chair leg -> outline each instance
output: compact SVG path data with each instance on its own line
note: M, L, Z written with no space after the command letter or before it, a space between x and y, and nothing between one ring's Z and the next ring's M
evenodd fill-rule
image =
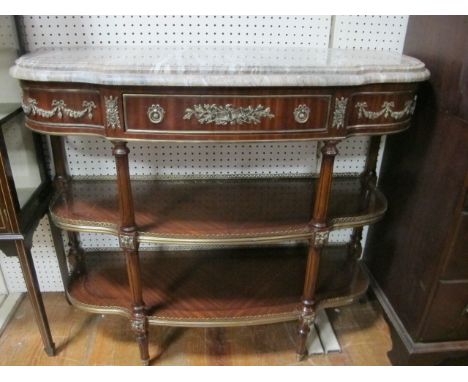
M50 356L54 356L56 352L55 345L52 338L48 321L42 298L40 291L38 282L30 249L26 247L23 241L15 241L19 260L32 306L36 322L40 332L44 346L45 353Z

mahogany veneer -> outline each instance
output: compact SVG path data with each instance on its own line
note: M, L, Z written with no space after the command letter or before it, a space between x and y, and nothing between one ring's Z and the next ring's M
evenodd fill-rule
M111 140L200 141L235 141L333 139L341 139L356 135L379 135L400 132L409 127L416 100L417 83L389 83L347 87L255 88L204 88L113 86L75 83L71 84L21 81L26 112L33 101L37 107L47 112L54 110L54 100L62 100L68 108L77 111L85 110L84 103L93 102L94 107L77 119L63 113L45 116L40 113L28 112L25 125L36 132L56 135L83 134L101 136ZM260 105L271 117L260 117L256 123L230 123L222 124L199 122L194 115L186 119L187 109L211 104L218 105L231 105L235 108L255 108ZM154 123L149 119L149 110L152 105L158 105L164 109L164 116L160 122ZM297 122L293 114L299 105L305 105L311 110L306 122ZM391 109L402 113L392 116L387 113L367 117L362 111L374 113L380 112L386 104L392 104ZM337 118L341 99L348 100L341 117ZM115 108L105 106L111 101L115 102ZM110 118L109 109L115 111ZM358 106L365 103L364 110Z
M199 242L210 243L250 242L254 238L258 241L276 241L288 238L309 238L313 232L310 223L317 178L272 178L266 179L148 180L132 180L132 189L135 202L135 216L140 242L176 242L195 243ZM119 209L117 203L118 190L115 180L90 180L72 180L64 198L58 197L51 205L51 212L55 223L62 228L86 232L96 232L118 234ZM386 210L386 198L376 189L362 184L362 180L357 177L347 176L335 178L333 182L328 220L329 229L346 228L368 224L378 220ZM362 204L363 195L369 193L368 203Z
M140 250L141 278L149 323L176 326L229 326L280 322L299 318L301 314L301 296L308 249L304 244L293 247L271 247L157 252ZM117 252L87 253L88 274L73 279L68 289L69 298L79 307L93 312L122 314L131 317L131 305L130 290L125 269L125 258ZM318 307L338 306L356 300L367 290L368 280L357 264L349 261L347 246L327 246L322 254L317 291Z

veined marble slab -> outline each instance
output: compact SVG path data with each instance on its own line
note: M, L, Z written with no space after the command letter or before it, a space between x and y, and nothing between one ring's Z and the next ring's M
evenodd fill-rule
M416 82L426 80L429 76L429 72L420 60L393 52L307 48L297 47L188 46L142 46L134 47L110 46L108 47L90 47L52 48L41 49L23 56L16 60L16 65L10 69L10 74L17 79L36 81L74 82L115 85L178 86L340 86L395 82Z

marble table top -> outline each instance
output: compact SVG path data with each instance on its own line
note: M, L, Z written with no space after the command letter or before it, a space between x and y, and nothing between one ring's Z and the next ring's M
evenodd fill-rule
M429 72L420 60L393 52L307 48L309 47L239 46L166 46L140 46L124 47L120 46L92 47L48 48L40 49L19 58L10 70L10 74L17 79L36 81L73 82L115 85L172 86L340 86L395 82L416 82L426 80L429 76Z

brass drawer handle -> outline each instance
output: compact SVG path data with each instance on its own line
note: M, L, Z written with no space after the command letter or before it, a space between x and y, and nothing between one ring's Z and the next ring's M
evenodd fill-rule
M293 113L295 121L299 123L305 123L309 119L310 113L310 109L307 105L303 104L299 104L301 105L297 106Z
M155 124L161 123L163 121L165 113L165 110L158 104L154 105L153 103L148 109L147 114L150 121Z
M206 124L213 123L216 125L241 124L256 124L260 123L262 118L274 118L274 114L271 113L270 108L259 105L255 107L250 106L246 107L235 107L230 104L223 105L209 104L198 104L191 107L193 108L187 108L183 117L184 120L189 120L193 117L201 124Z

